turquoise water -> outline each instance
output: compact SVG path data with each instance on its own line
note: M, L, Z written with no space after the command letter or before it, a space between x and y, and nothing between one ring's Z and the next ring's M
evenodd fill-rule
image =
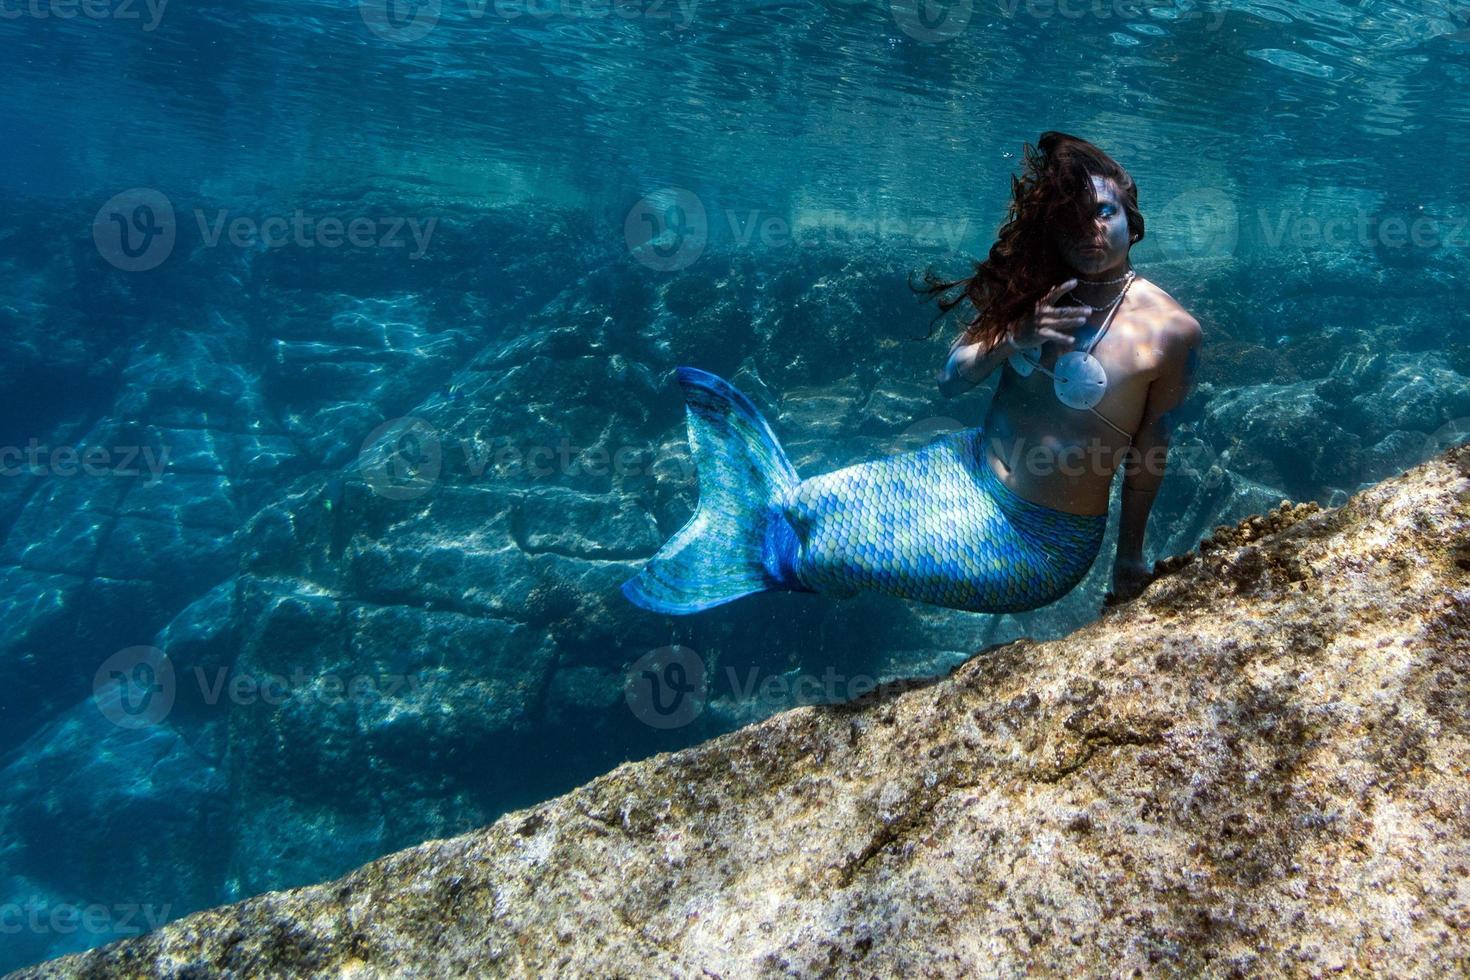
M1279 194L1340 194L1392 206L1454 210L1458 174L1451 164L1466 155L1468 13L1452 2L1213 4L1084 0L1002 0L921 5L850 3L731 4L593 0L432 0L405 8L399 19L377 3L142 4L110 19L17 17L4 22L11 97L3 111L15 194L62 198L136 183L188 196L312 195L359 187L476 205L534 199L617 209L668 183L710 194L705 206L756 207L797 224L833 214L857 225L968 217L967 245L990 233L1009 188L1002 178L1023 141L1047 127L1080 133L1128 163L1154 213L1184 192L1213 187L1246 208ZM6 10L26 10L43 0L10 0Z
M913 271L963 274L994 240L1025 143L1054 128L1097 142L1131 172L1148 229L1131 260L1205 327L1199 383L1183 414L1146 542L1149 560L1187 550L1212 528L1293 498L1333 505L1470 433L1470 319L1459 296L1470 250L1470 7L1447 3L710 3L165 3L0 0L7 97L0 106L6 168L0 236L0 775L0 969L108 942L193 911L267 890L328 879L387 851L474 828L646 754L685 746L791 706L859 695L882 679L939 674L991 642L1061 635L1094 618L1109 581L1104 561L1062 602L1023 616L984 616L876 597L755 596L693 617L659 617L628 605L617 587L688 518L698 497L673 368L690 364L728 377L757 402L803 477L900 450L984 418L984 396L942 400L931 380L950 339L904 285Z

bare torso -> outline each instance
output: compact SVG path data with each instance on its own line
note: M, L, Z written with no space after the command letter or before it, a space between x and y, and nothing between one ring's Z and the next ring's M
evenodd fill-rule
M1037 369L1024 378L1007 365L1000 366L1001 378L983 425L987 461L1000 480L1021 498L1068 513L1091 515L1107 513L1112 479L1131 440L1088 410L1068 407L1057 398L1052 378ZM1139 276L1116 311L1106 333L1091 351L1106 371L1108 388L1095 410L1127 433L1135 433L1144 415L1148 389L1161 370L1168 333L1186 313L1173 297ZM1105 315L1099 311L1073 333L1079 341L1072 349L1083 351L1096 335ZM1041 364L1051 370L1063 350L1050 341L1041 348Z

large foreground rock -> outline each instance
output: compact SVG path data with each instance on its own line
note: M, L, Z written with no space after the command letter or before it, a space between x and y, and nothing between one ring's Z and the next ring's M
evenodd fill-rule
M1470 970L1470 445L1357 494L1340 508L1286 507L1219 532L1139 598L1062 640L990 648L939 680L874 693L860 703L799 708L689 749L624 765L561 798L509 814L484 830L394 853L327 885L274 893L176 921L155 933L42 966L28 975L512 975L739 976L768 975L974 976L1028 972L1135 974L1353 973L1446 974Z

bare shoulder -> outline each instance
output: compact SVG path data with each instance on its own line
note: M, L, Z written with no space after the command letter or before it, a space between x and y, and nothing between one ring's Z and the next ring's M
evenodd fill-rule
M1159 349L1182 353L1198 347L1203 337L1202 328L1198 320L1161 287L1141 276L1134 283L1139 288L1139 311L1155 332L1154 338Z

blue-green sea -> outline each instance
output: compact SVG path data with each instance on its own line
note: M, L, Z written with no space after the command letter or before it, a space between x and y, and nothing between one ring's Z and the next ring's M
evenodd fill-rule
M906 450L986 418L987 389L945 399L934 384L957 328L909 289L922 271L967 276L995 242L1027 144L1052 129L1093 141L1129 171L1147 227L1131 265L1196 317L1203 331L1197 382L1180 411L1144 546L1148 561L1187 551L1212 529L1291 500L1333 506L1470 435L1470 6L1453 2L1197 2L1193 0L254 0L0 0L0 625L0 971L125 938L199 909L337 876L386 852L476 828L640 757L688 746L791 707L859 696L885 680L936 676L997 642L1061 636L1096 619L1111 582L1105 558L1063 599L1032 612L987 615L867 593L846 600L773 590L685 617L637 608L618 588L693 515L700 495L676 368L713 371L750 397L803 477Z

